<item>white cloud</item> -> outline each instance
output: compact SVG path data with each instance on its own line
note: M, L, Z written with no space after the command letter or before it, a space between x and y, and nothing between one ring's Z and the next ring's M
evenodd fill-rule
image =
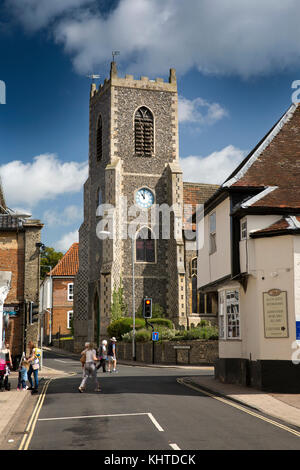
M79 221L83 218L82 208L78 206L74 205L70 205L65 208L62 212L51 209L46 210L43 215L43 221L45 222L46 226L51 227L59 225L62 226L67 226L75 223Z
M196 123L202 125L206 124L208 125L213 124L224 117L228 116L228 112L218 103L210 103L203 99L199 97L193 100L190 100L179 95L178 102L178 115L179 123Z
M119 60L127 62L126 69L132 72L155 74L166 73L170 65L174 66L181 74L195 67L204 72L218 74L237 74L245 77L268 73L300 65L299 23L300 19L300 6L298 0L205 0L190 0L186 2L179 0L120 0L116 8L109 12L99 11L96 0L6 0L16 16L25 26L40 27L51 24L54 40L63 44L66 52L71 54L76 70L81 73L98 69L110 59L112 50L116 49L122 51Z
M55 154L44 154L34 157L32 163L24 163L21 161L13 161L0 166L0 170L6 202L9 207L20 204L32 207L36 205L43 200L53 199L57 196L66 193L74 193L80 191L88 175L88 167L87 162L82 163L74 162L61 162Z
M78 230L76 230L66 234L59 240L53 245L55 245L55 249L59 251L65 252L70 248L73 243L78 242L79 239Z
M75 9L95 2L92 0L20 0L6 0L6 5L9 10L13 11L16 16L20 19L26 29L33 31L35 31L46 26L49 22L63 14L70 13Z
M190 156L180 159L180 163L183 170L183 180L187 182L197 182L215 184L222 184L228 177L231 173L238 165L246 155L246 152L230 145L219 151L216 151L205 157L197 156Z

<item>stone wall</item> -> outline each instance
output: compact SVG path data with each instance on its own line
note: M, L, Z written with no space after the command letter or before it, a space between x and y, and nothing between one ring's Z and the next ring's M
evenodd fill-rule
M196 364L200 365L209 364L213 364L218 358L218 341L208 340L195 340L191 341L167 341L154 343L154 363L161 364ZM136 360L139 362L152 363L152 342L146 343L136 343ZM117 345L117 358L120 360L132 360L132 343L119 342ZM190 349L176 349L176 347L190 347Z

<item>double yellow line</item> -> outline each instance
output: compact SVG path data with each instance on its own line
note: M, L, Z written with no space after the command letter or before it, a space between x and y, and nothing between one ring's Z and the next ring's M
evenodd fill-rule
M177 382L199 392L200 392L214 399L224 403L242 411L259 419L269 423L275 426L293 434L300 438L300 432L289 427L285 425L279 423L271 419L254 412L245 407L238 404L233 401L220 397L209 392L203 389L199 386L193 386L192 384L184 382L184 379L177 378Z
M52 379L48 379L45 383L36 405L32 414L29 422L25 431L25 433L21 442L20 446L18 450L28 450L29 445L32 438L33 434L39 414L43 404L49 384L50 383Z

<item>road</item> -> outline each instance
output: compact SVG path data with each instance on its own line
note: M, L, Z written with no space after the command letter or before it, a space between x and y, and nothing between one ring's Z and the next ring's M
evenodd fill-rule
M198 391L190 389L175 380L179 377L194 375L199 372L191 369L157 368L119 365L119 374L98 372L103 392L95 393L93 384L89 382L85 393L79 394L78 389L81 378L81 367L78 360L48 352L44 356L44 364L49 367L68 372L74 375L51 380L36 414L32 433L27 438L27 449L32 450L169 450L175 449L188 450L255 450L288 450L300 449L300 438L293 434L262 419L218 401Z

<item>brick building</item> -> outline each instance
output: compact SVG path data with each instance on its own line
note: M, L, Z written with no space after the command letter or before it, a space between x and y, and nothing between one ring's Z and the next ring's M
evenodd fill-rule
M50 339L59 333L62 335L67 335L71 333L71 321L73 317L74 279L78 269L78 243L74 243L65 254L54 268L47 274L46 278L41 285L40 294L40 308L44 318L44 330L43 334L45 339ZM52 322L49 321L52 317Z
M135 306L137 311L144 296L149 296L164 309L165 314L179 327L186 327L191 323L199 323L198 311L193 316L191 297L191 281L190 256L195 259L195 250L186 257L186 243L183 232L185 222L183 213L184 187L179 159L178 140L178 100L176 74L174 69L170 70L169 81L165 83L162 79L150 80L146 77L136 80L130 75L118 77L116 63L112 62L109 78L97 89L95 84L91 85L90 102L89 168L89 175L84 187L84 220L79 231L79 270L75 280L74 291L75 298L74 311L75 349L80 349L87 338L98 343L110 322L110 310L113 289L118 287L122 278L128 311L132 313L133 271L134 267ZM155 206L173 208L169 216L170 237L163 237L163 226L166 220L161 215L155 221L150 217ZM208 186L199 184L196 199L204 201ZM96 211L101 204L107 204L115 209L111 210ZM131 233L132 224L139 213L142 219ZM110 230L110 237L102 240L98 233ZM103 221L111 217L110 229L104 228ZM186 186L186 194L192 195L195 191ZM136 207L138 211L135 215L126 209ZM196 311L199 304L196 299L195 306ZM198 195L204 189L203 196Z
M5 326L4 331L5 339L10 345L13 357L21 354L29 340L38 341L38 324L31 323L31 317L30 313L32 304L37 303L39 294L41 229L43 225L39 220L35 220L26 214L17 214L7 208L2 189L0 187L0 271L11 272L11 278L10 289L4 303L3 307L5 320L3 324Z

